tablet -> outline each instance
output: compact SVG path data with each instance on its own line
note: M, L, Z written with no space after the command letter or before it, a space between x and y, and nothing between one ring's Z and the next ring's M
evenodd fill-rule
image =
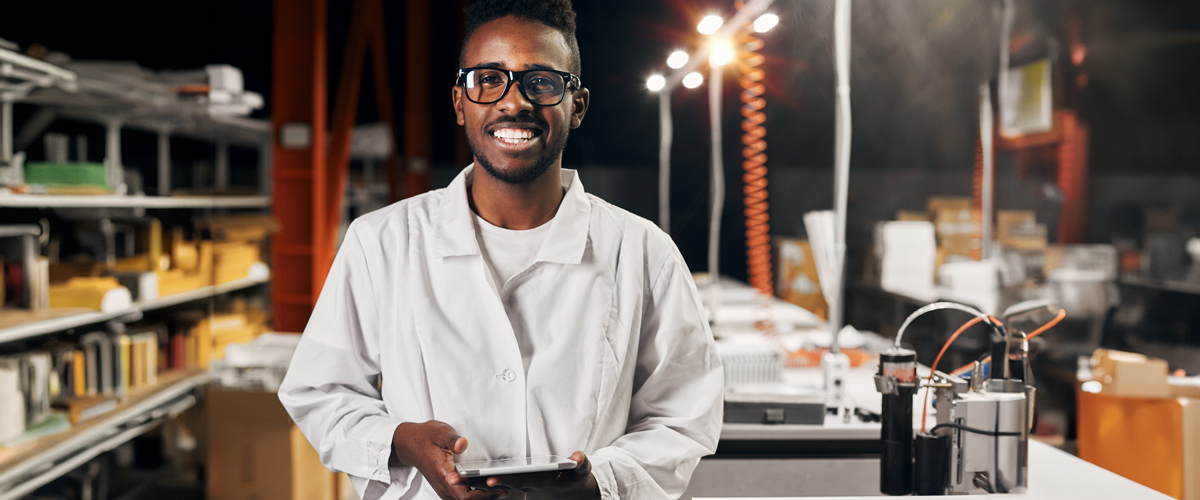
M538 472L573 469L577 466L575 462L567 458L556 456L547 456L543 457L531 457L465 462L456 464L456 470L461 477L480 477Z

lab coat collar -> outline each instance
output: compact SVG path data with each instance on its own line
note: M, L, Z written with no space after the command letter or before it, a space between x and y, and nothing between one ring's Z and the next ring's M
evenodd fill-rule
M561 181L566 192L555 216L550 222L551 226L537 256L537 261L567 264L579 264L586 249L590 219L591 206L575 169L561 169ZM474 255L480 254L472 219L474 214L469 205L466 190L473 174L473 163L464 168L448 186L436 215L437 225L437 250L439 257Z

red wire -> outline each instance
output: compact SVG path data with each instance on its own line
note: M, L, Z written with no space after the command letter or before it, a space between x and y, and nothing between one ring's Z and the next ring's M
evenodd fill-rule
M972 326L982 321L981 317L975 317L963 325L949 337L936 357L931 367L928 379L931 382L939 364L944 354L952 343L963 333ZM926 419L928 407L928 399L931 388L927 388L924 399L921 423L921 430L923 433L926 429ZM996 318L991 318L994 323L1001 324Z

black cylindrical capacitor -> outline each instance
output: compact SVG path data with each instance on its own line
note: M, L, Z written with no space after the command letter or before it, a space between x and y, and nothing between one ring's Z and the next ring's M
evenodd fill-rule
M880 455L881 465L880 492L890 495L907 495L912 493L913 483L913 406L912 399L916 389L916 353L911 350L895 347L880 354L880 375L893 377L897 383L895 392L882 394L881 431L881 444Z
M915 453L915 464L914 495L944 495L949 483L950 434L934 435L929 433L921 432L916 435L914 443Z

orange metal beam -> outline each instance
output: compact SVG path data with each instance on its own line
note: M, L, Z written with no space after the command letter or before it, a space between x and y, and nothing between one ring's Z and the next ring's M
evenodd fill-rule
M273 184L272 213L282 226L272 245L272 264L278 271L273 278L272 297L275 328L280 331L300 332L306 324L327 271L331 249L316 243L328 240L324 218L326 214L326 163L325 144L326 114L326 0L277 0L274 7L272 103L272 170ZM310 131L309 147L283 148L279 140L281 128L286 124L307 124Z

